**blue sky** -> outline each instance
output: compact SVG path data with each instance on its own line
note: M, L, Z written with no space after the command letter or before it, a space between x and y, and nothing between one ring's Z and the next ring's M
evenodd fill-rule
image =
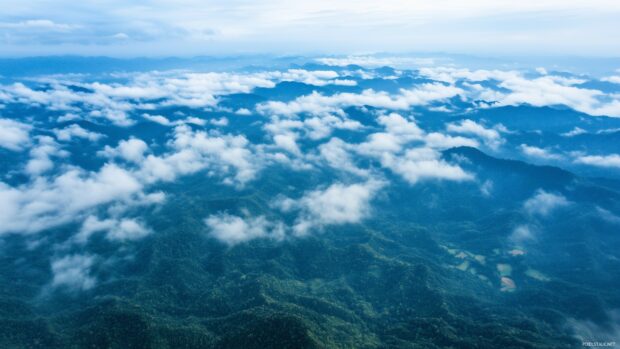
M3 2L0 17L0 54L4 56L23 56L57 54L74 54L120 56L183 56L208 54L262 53L291 54L324 53L340 54L378 52L430 52L471 53L493 55L544 55L619 56L620 50L617 38L620 34L620 2L612 0L525 0L518 1L478 0L465 1L449 0L424 1L420 0L350 0L346 1L306 0L292 2L281 0L249 1L180 0L88 1L61 0L55 1L38 0L26 1L9 0Z

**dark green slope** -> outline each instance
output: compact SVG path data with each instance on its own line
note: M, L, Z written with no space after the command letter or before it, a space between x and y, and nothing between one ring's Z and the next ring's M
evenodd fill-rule
M559 169L492 158L472 148L457 148L444 152L446 158L460 157L462 166L476 175L476 180L467 183L425 182L412 186L393 177L384 194L373 203L374 215L363 224L330 227L312 236L281 241L257 240L229 248L208 236L202 220L210 214L224 210L236 214L243 208L252 213L276 217L268 203L289 184L302 191L334 175L327 170L302 174L275 168L264 174L260 183L241 192L211 183L200 174L160 188L170 194L166 205L156 212L145 212L155 233L135 245L126 245L121 260L118 246L94 239L88 248L110 258L97 272L98 284L92 289L76 293L49 289L48 249L54 249L53 241L30 251L18 238L3 242L0 275L0 347L5 348L557 348L580 347L567 324L568 319L609 325L608 310L620 307L620 300L612 286L618 286L620 271L614 248L619 243L614 225L596 218L597 207L618 212L618 192ZM532 218L523 212L522 203L539 189L560 194L575 203L546 218ZM519 247L527 251L524 255L512 256L511 230L524 223L537 227L536 239ZM503 292L498 265L509 265L516 290ZM491 197L481 194L480 183L488 180L494 183ZM69 234L74 227L48 235L52 238Z

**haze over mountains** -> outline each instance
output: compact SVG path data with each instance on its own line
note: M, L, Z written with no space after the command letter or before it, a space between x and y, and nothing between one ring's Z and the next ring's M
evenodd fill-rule
M243 57L180 59L37 58L1 60L0 71L0 346L10 348L337 348L548 348L581 347L584 340L615 341L620 333L620 252L620 74L618 61L610 60L587 73L588 64L543 67L477 60L459 62L456 57L366 55L317 57Z

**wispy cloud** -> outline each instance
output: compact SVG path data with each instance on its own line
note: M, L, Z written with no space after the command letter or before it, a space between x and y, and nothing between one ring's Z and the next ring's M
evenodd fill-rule
M279 222L274 223L267 220L264 216L252 217L243 217L223 213L221 214L211 215L204 220L211 236L231 246L241 243L260 238L267 238L279 240L285 238L285 228L283 224Z
M553 152L553 151L547 148L541 148L533 145L521 144L519 147L522 153L529 157L542 159L547 160L561 160L562 156Z
M526 50L547 53L557 52L579 54L584 52L605 53L614 50L605 38L610 31L617 30L615 20L620 10L616 2L607 0L590 1L586 7L580 0L521 1L517 6L511 3L482 0L463 2L446 0L437 2L389 0L384 1L356 0L335 3L327 0L298 2L296 6L289 6L281 0L250 2L238 0L223 3L213 0L184 0L181 6L175 1L165 0L130 3L118 1L75 3L63 0L52 3L42 0L33 0L28 7L12 2L5 3L0 21L4 23L3 33L13 51L22 50L41 53L57 52L52 44L62 43L74 45L63 49L76 53L139 54L149 47L156 54L164 54L172 49L185 54L198 54L208 52L268 51L281 53L288 51L359 52L376 51L402 51L404 47L424 47L428 50L445 51L449 49L465 52L522 52ZM20 31L31 27L59 30L56 36L42 31L29 34L25 43L10 39L18 36ZM561 39L568 36L574 39L569 43ZM210 45L196 45L207 41ZM81 30L70 30L78 25Z
M533 196L524 202L523 207L526 212L531 215L545 216L549 216L553 212L558 209L569 205L571 203L563 195L552 193L547 192L543 190L538 190Z
M575 160L576 163L600 167L615 168L620 168L620 154L610 154L608 155L582 155L578 156Z
M80 255L76 254L63 257L52 261L51 266L53 275L52 286L57 287L65 287L72 291L79 290L88 290L95 286L96 282L95 277L91 275L91 269L95 261L95 257L90 255Z

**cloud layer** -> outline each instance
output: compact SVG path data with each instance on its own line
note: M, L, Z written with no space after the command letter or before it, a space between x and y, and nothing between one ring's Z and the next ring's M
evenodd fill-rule
M427 61L421 70L375 69L343 65L355 62L376 66L386 59L322 58L323 65L276 69L255 68L226 72L157 71L74 75L39 76L12 80L0 85L0 151L3 157L0 185L0 236L23 239L30 246L46 246L53 250L49 258L53 289L89 290L102 281L97 272L99 265L130 258L134 247L146 243L159 233L158 210L168 210L180 200L191 200L201 207L199 219L206 235L231 248L260 239L270 244L327 232L336 232L343 226L366 224L382 214L391 190L407 190L418 186L441 187L448 181L483 194L480 200L495 200L503 184L481 172L481 167L465 156L446 156L444 151L454 147L473 147L498 157L515 157L536 163L610 170L619 168L617 154L599 149L567 148L568 142L579 142L582 137L612 137L617 130L611 126L599 130L592 126L599 120L612 126L612 119L591 117L608 112L614 117L618 98L616 93L586 87L589 77L546 71L480 70L436 66ZM508 240L519 247L537 241L543 222L573 203L560 193L539 190L517 207L524 219L508 232ZM521 105L543 106L578 117L583 123L542 130L519 130L520 120L494 117ZM615 225L616 213L606 207L596 212L601 220ZM116 250L117 259L106 259L93 246L102 244ZM240 198L229 206L212 205L212 195ZM54 27L55 23L24 23L25 25ZM268 196L259 195L265 187L270 189Z

